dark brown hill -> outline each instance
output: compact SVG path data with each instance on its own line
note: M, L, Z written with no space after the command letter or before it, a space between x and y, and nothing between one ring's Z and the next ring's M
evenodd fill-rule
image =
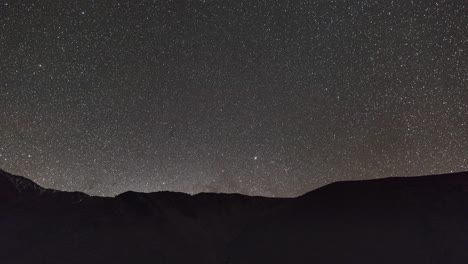
M362 181L333 183L294 199L278 199L246 196L235 194L212 194L208 193L193 195L169 192L147 193L126 192L113 198L95 197L76 192L72 193L46 189L25 178L0 171L0 263L7 263L466 263L468 259L468 172L431 176L395 178Z

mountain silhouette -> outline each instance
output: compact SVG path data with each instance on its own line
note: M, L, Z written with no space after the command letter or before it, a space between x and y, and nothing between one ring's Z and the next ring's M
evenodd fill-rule
M80 192L65 192L43 188L32 181L0 170L0 263L237 263L468 263L468 172L442 175L394 178L333 183L296 198L270 198L228 194L203 193L194 195L171 192L143 193L127 192L114 197L94 197Z

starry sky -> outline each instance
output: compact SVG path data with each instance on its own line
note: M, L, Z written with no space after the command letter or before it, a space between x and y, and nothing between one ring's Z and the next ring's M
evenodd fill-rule
M236 192L245 194L281 197L296 196L333 181L433 174L468 170L468 2L464 0L445 1L441 0L314 0L302 1L274 0L156 0L152 1L0 0L0 168L32 179L45 187L81 191L96 195L115 195L125 191Z

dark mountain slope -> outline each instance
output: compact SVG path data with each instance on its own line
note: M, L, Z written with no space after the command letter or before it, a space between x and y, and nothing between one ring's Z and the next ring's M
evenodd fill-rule
M466 263L468 259L468 173L408 178L391 178L376 180L334 183L294 199L276 199L229 194L205 194L191 195L168 192L148 193L127 192L112 198L94 197L79 193L71 193L45 189L26 179L0 171L0 263L7 263Z
M244 196L236 194L200 194L192 196L187 194L167 192L149 193L126 192L114 198L93 197L80 193L69 193L45 189L24 178L0 171L0 193L4 194L0 200L0 263L9 263L109 263L220 263L224 259L225 245L238 235L244 226L254 218L261 216L265 211L282 204L289 199L277 199ZM27 183L16 186L16 182Z
M256 225L246 231L230 245L230 253L231 263L245 263L246 258L253 263L468 263L468 172L456 174L407 178L390 178L377 180L333 183L296 199L289 206L281 208L270 215L264 225Z

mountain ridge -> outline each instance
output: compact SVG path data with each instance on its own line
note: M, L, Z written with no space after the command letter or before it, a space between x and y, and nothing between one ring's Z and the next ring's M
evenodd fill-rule
M141 192L130 190L117 194L114 196L100 196L92 195L79 191L66 191L42 187L41 185L26 177L12 174L0 168L0 178L8 178L12 183L16 183L16 189L20 192L24 191L30 187L36 191L41 192L47 191L69 193L77 193L92 197L115 198L131 194L141 194L145 195L164 194L182 194L190 197L208 195L218 195L235 196L254 197L270 199L293 199L308 195L309 194L320 189L343 184L368 183L372 182L395 181L404 181L407 183L411 183L411 181L428 181L441 180L441 177L449 177L457 181L453 183L466 185L468 189L468 177L465 177L468 171L453 172L449 173L428 175L408 176L395 176L379 178L369 179L350 180L338 181L327 184L295 197L274 197L242 194L238 193L227 193L203 192L192 194L182 192L170 191Z
M193 195L174 192L141 193L129 191L113 197L90 196L84 193L59 191L43 188L32 181L0 171L0 263L100 263L104 262L121 263L261 263L407 263L466 263L468 259L468 172L417 177L401 177L332 183L295 198L274 198L227 194L202 193Z

